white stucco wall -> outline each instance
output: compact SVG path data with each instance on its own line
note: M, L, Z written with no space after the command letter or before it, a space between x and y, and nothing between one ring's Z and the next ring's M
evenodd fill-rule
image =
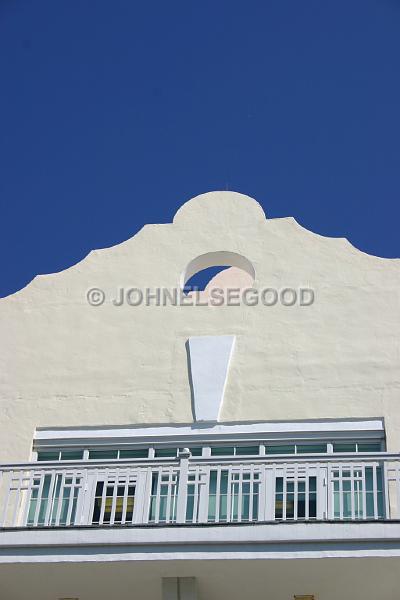
M146 226L134 237L114 247L91 252L84 260L61 273L37 276L25 289L0 301L0 434L2 442L1 461L28 459L35 427L153 423L189 423L193 420L185 343L190 336L215 335L236 335L236 342L220 418L225 422L357 417L385 417L390 451L400 451L400 260L376 258L361 252L344 239L325 238L302 228L293 218L267 219L256 201L234 192L212 192L192 199L179 210L172 224ZM311 306L192 307L188 306L114 306L110 300L116 296L118 287L177 287L188 263L201 254L218 251L236 252L246 257L255 266L255 287L307 287L315 289L315 303ZM85 298L88 288L100 287L107 293L104 305L91 307Z

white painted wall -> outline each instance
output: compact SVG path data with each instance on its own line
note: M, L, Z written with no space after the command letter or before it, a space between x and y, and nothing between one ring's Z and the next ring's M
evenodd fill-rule
M325 238L302 228L293 218L266 220L260 205L248 197L231 192L213 192L192 199L179 210L172 224L147 226L131 239L115 247L91 252L83 261L61 273L37 276L25 289L0 301L0 434L2 442L1 461L28 459L35 427L57 426L189 423L193 420L185 344L190 336L236 335L236 342L227 382L221 419L226 422L310 419L385 417L390 451L400 451L400 261L379 258L363 254L344 239ZM255 287L309 287L315 289L315 302L312 306L194 307L116 307L110 302L119 287L176 287L190 262L202 254L221 251L234 252L245 256L255 268ZM100 307L88 306L85 292L94 286L105 290L108 300Z

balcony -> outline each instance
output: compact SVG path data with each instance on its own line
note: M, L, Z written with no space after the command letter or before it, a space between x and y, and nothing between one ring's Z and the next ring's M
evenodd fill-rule
M181 451L178 458L103 461L43 462L2 466L0 484L0 597L17 599L48 600L70 598L104 600L109 598L151 600L217 600L221 598L257 600L266 596L286 600L297 594L314 594L317 600L332 600L337 597L370 600L377 597L387 600L398 597L398 574L400 567L400 524L397 520L400 491L400 456L384 453L364 455L295 455L270 459L265 456L241 457L195 457ZM198 592L182 590L189 581L197 581Z
M319 455L275 458L269 461L265 456L246 458L241 457L211 458L192 457L189 452L181 452L178 459L99 461L56 462L3 465L0 469L0 528L42 528L179 526L312 522L362 522L395 520L399 518L400 500L400 456L386 453L371 455Z

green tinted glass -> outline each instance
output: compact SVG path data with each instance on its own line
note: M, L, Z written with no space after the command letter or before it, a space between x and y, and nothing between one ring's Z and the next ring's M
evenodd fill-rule
M356 443L334 443L333 446L333 450L334 452L343 453L352 452L356 452Z
M374 443L358 443L358 452L380 452L381 450L381 444L378 442Z
M294 454L295 452L295 446L293 445L272 445L270 446L266 446L266 454Z
M170 457L176 457L177 455L177 448L157 448L159 449L155 449L155 457L157 458Z
M128 449L120 450L119 457L120 459L135 458L148 458L148 449L146 448L142 448L140 449Z
M98 460L103 460L114 459L118 458L118 450L90 450L89 453L89 459Z
M193 448L189 448L190 452L191 452L192 456L202 456L202 447L195 447Z
M298 455L299 454L323 453L327 453L327 445L325 444L305 444L301 445L297 445L296 447Z
M83 458L83 450L72 450L64 451L65 450L61 451L61 460L70 461L78 460L82 460Z
M239 446L237 447L236 448L236 455L259 455L259 446Z
M234 447L221 446L219 447L212 447L211 450L211 456L220 456L233 455L234 453Z
M54 451L52 452L48 451L44 451L42 452L38 452L37 460L40 461L58 461L59 459L59 451Z

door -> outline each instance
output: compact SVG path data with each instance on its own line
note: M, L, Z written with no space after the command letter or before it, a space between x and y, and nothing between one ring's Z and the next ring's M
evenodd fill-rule
M341 520L380 519L384 518L383 473L383 469L379 462L359 464L353 463L347 464L343 463L329 466L329 518Z
M314 520L321 520L326 518L327 512L327 469L323 467L297 464L277 466L274 470L274 474L275 490L273 504L273 520L291 521Z
M88 524L101 525L127 524L136 522L137 514L137 509L138 483L140 479L138 470L119 468L107 469L94 470L89 473L86 488L85 500L83 510L83 522Z
M83 494L83 473L79 471L56 471L36 471L31 474L27 492L26 515L25 521L27 526L65 526L78 524L80 515L80 511Z
M250 522L260 520L260 512L263 504L261 500L262 492L262 468L254 465L242 466L214 466L194 467L189 470L186 518L187 522L209 522L213 523L230 522Z

